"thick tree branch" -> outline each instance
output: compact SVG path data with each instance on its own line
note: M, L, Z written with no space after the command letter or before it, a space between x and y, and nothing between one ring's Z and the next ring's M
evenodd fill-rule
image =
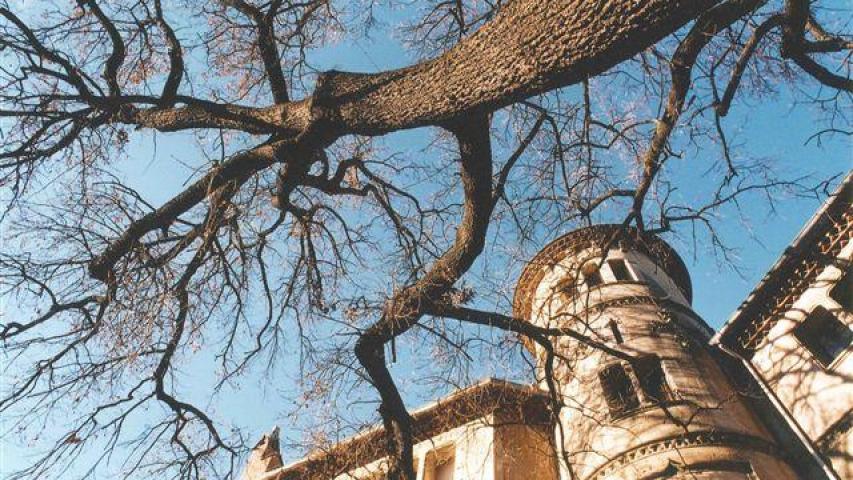
M223 0L224 4L236 9L251 20L255 25L257 32L256 42L272 94L274 102L278 104L289 101L286 83L281 65L274 27L275 18L281 5L281 0L271 2L266 13L242 0Z
M112 51L105 63L105 68L103 76L107 82L110 95L115 97L120 95L120 88L118 82L118 72L124 61L126 53L126 48L121 35L112 20L107 17L95 0L78 0L77 3L81 8L88 7L98 20L109 36L112 46Z
M853 92L853 79L835 74L811 58L807 53L810 48L820 52L821 47L815 47L805 40L805 31L811 17L809 0L785 0L785 13L786 21L783 27L782 56L791 59L808 74L823 84L835 89ZM817 24L813 23L812 28L819 32L824 33Z
M439 124L475 111L487 113L534 95L577 82L602 72L625 60L674 31L717 2L713 0L702 0L675 6L671 0L652 0L641 2L617 0L607 9L575 0L540 2L518 0L507 4L494 19L439 57L407 68L372 74L362 74L331 71L321 74L312 99L261 108L232 107L196 101L185 109L161 111L134 110L117 118L140 126L170 131L189 128L233 128L255 133L288 132L292 135L303 130L308 117L302 112L307 103L315 114L320 112L340 134L353 133L377 135L397 130ZM543 31L552 32L547 36L539 35ZM117 100L127 104L129 98Z
M169 73L164 85L160 102L163 107L172 107L176 100L180 84L184 74L184 66L182 49L179 40L174 31L164 17L161 4L161 0L155 0L155 12L156 22L165 37L167 45L170 64Z
M387 431L392 462L388 479L413 480L411 420L400 395L385 364L384 345L414 326L433 302L445 295L453 285L471 266L482 250L491 214L492 184L492 164L488 118L479 115L463 123L448 126L455 134L459 142L461 178L465 197L462 218L457 229L454 243L430 268L418 281L395 294L387 303L380 320L361 333L355 348L356 355L380 395L381 401L380 412Z
M783 23L785 18L783 15L774 15L763 22L756 28L744 47L732 71L730 80L719 103L715 107L716 111L719 116L724 117L728 114L732 101L741 81L742 77L751 58L760 43L766 34Z

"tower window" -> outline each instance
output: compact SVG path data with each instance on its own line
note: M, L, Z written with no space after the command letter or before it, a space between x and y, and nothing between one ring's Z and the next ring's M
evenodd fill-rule
M639 407L639 401L633 384L623 364L615 364L607 367L599 373L600 380L611 416L618 416L626 413Z
M793 331L794 335L821 365L827 367L846 350L853 340L853 332L830 312L823 307L817 306Z
M641 389L645 397L646 401L653 403L663 403L672 400L672 393L667 384L660 360L657 356L652 355L640 358L633 362L633 367Z
M849 269L830 291L830 297L834 300L847 312L853 312L853 275Z
M614 276L617 281L630 281L634 279L627 267L625 261L621 259L613 259L608 261L608 264Z

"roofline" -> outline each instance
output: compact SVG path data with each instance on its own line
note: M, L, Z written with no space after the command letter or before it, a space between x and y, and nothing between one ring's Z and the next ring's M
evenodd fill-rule
M751 303L781 268L791 257L791 252L798 251L804 238L808 236L817 223L829 209L841 202L850 202L850 191L847 195L843 195L844 191L853 188L853 170L851 170L835 190L799 232L793 241L785 249L773 265L765 274L731 316L711 339L710 344L717 345L723 343L723 337L730 334L741 322L743 312Z
M538 397L546 398L548 393L530 384L523 384L493 377L487 377L471 385L454 391L445 396L428 403L412 411L410 415L415 423L419 417L423 417L430 412L477 391L495 388ZM356 443L360 440L382 431L384 427L380 424L376 424L329 446L328 450L312 452L299 459L284 465L265 474L264 479L277 479L291 471L330 456L334 450L351 443ZM455 428L459 425L451 427Z
M657 235L642 231L634 227L621 224L596 224L570 231L549 242L527 262L518 279L513 298L513 314L518 318L530 320L534 292L547 270L566 258L586 248L613 248L628 247L636 249L648 257L672 278L689 303L692 302L692 284L687 266L676 250L664 240Z

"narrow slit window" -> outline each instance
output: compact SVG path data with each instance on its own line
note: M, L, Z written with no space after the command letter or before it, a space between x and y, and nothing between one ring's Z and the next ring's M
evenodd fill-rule
M626 413L639 407L639 400L630 377L622 364L616 364L607 367L599 373L600 380L604 394L611 416L618 416Z
M830 291L830 297L834 300L847 312L853 312L853 275L849 269Z
M620 331L618 325L615 320L611 320L608 324L612 334L614 341L618 344L622 344L624 340Z
M672 393L667 383L660 359L653 355L637 359L634 363L634 369L637 379L646 401L653 403L661 403L666 402L672 399Z
M817 306L794 330L794 335L819 363L827 367L847 349L853 340L853 333L848 326L841 322L830 312L823 307Z
M615 259L607 261L613 275L617 281L629 281L634 280L624 260L620 259Z

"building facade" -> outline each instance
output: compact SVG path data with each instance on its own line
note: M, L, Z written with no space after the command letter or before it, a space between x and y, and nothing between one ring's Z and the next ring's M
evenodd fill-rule
M853 480L853 358L850 354L853 335L853 274L850 267L853 256L853 180L849 177L816 214L711 342L744 363L773 405L803 445L822 462L829 476Z
M537 365L537 380L529 387L492 379L459 391L413 413L416 435L414 453L418 480L593 480L720 479L724 480L853 479L853 359L850 354L853 331L851 257L853 253L853 181L849 176L717 335L691 308L692 288L687 268L676 252L660 238L617 225L600 225L573 231L551 242L528 263L516 287L513 316L556 333L547 344L524 341ZM386 465L382 428L375 428L289 465L282 465L275 436L265 437L253 451L243 478L247 480L334 479L383 479Z
M786 480L798 477L772 436L753 413L712 354L708 342L713 332L690 307L691 285L687 269L676 253L659 238L615 225L601 225L574 231L550 243L528 264L517 287L514 315L546 328L568 328L590 339L567 337L554 339L554 356L537 344L530 347L545 380L547 363L564 403L559 414L555 443L561 466L561 478L630 480L659 478L740 479L760 478ZM609 350L594 346L593 342L603 343Z

